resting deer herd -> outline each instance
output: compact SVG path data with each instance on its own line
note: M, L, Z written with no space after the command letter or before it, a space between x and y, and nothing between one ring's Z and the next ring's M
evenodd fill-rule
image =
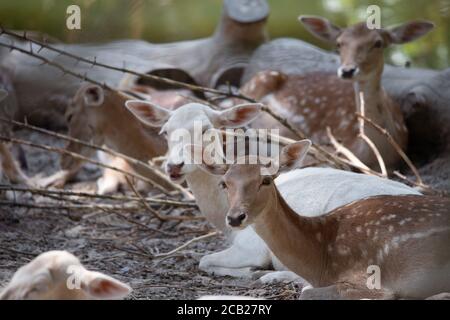
M96 85L84 84L77 92L67 109L66 115L70 136L99 145L103 144L121 153L143 161L166 155L165 171L172 182L179 184L186 182L202 214L231 241L231 246L223 251L203 256L198 269L213 275L252 278L259 277L259 281L266 283L297 280L305 284L301 299L374 299L425 298L450 293L450 200L442 197L427 196L404 184L387 179L324 167L300 168L311 144L308 139L283 146L282 151L263 160L252 154L245 155L242 163L210 164L203 149L190 141L176 142L170 137L181 128L195 137L194 123L201 123L202 130L250 127L257 128L279 128L281 135L293 137L288 130L262 111L261 104L238 102L235 98L224 101L220 110L198 102L189 102L189 92L171 91L162 93L152 89L132 88L127 90L148 94L147 100L134 100L126 94L107 91ZM264 104L287 119L289 124L304 131L314 143L325 144L329 142L326 128L330 128L336 137L364 163L373 168L377 168L377 160L367 142L360 138L356 112L365 112L365 116L387 130L402 149L407 149L408 133L400 108L384 91L380 81L384 66L383 52L389 45L407 43L424 35L434 27L429 22L409 22L393 29L369 30L364 23L341 29L322 17L302 16L299 20L310 32L322 40L335 44L339 52L341 63L336 76L328 74L287 75L271 70L259 73L240 88L242 93ZM106 275L86 270L75 257L66 252L55 251L42 254L27 265L19 269L0 295L2 299L53 298L57 299L120 298L126 296L130 290L128 286ZM371 127L366 127L366 135L377 147L389 170L395 169L401 158L384 136ZM60 172L39 182L41 186L63 185L77 173L83 162L62 155ZM16 163L6 145L2 143L0 151L3 172L11 182L33 184ZM2 117L12 118L14 111L14 90L5 71L0 94ZM118 174L107 170L97 184L99 193L113 192L124 179ZM63 269L70 264L77 265L82 276L81 287L74 291L66 289L67 275ZM133 166L120 159L107 159L118 166L134 170L164 185L165 181L140 167ZM381 271L381 288L371 289L367 286L368 269L376 265ZM70 142L66 149L90 157L93 150ZM267 163L276 163L280 169L276 174L266 174ZM186 152L191 156L199 156L202 161L192 165L186 157Z

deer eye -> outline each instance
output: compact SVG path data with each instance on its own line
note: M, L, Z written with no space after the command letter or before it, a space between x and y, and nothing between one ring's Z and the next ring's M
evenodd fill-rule
M382 48L383 44L384 43L380 40L377 40L374 45L374 48Z
M264 177L262 181L262 185L270 185L272 182L273 181L271 177Z
M224 190L228 189L227 188L227 186L225 182L223 181L222 180L219 184L219 187Z

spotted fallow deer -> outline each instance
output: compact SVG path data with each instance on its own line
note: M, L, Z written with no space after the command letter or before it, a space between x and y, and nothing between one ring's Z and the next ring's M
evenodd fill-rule
M380 82L384 67L383 50L393 44L402 44L413 41L429 32L433 27L433 23L417 21L407 23L391 29L378 29L370 30L363 22L347 28L337 27L324 18L301 15L300 20L307 30L320 39L334 44L340 52L341 65L337 73L339 78L352 81L355 87L352 93L347 83L339 82L333 75L317 74L298 76L284 76L277 73L266 72L257 76L243 89L261 98L296 125L307 132L316 142L326 141L326 129L328 125L336 136L365 163L371 167L377 167L377 161L373 152L366 142L358 137L359 130L355 112L361 112L361 93L364 97L365 115L390 133L403 150L407 148L408 134L400 108L385 92ZM400 157L384 136L371 126L366 125L365 132L379 150L389 170L394 168ZM259 87L262 83L262 88L271 86L277 82L277 89L269 94Z
M17 102L9 71L3 67L0 67L0 117L9 120L13 120L17 110ZM5 175L11 183L31 184L30 180L22 170L15 160L8 147L4 142L0 142L0 176ZM11 136L12 126L6 122L0 121L0 134L6 137Z
M17 270L9 283L0 292L0 300L79 300L120 299L124 298L131 292L131 288L127 285L111 277L101 273L87 270L75 256L66 251L49 251L38 256L26 265Z
M285 266L305 279L315 288L302 292L302 299L348 299L365 298L382 299L405 298L424 298L450 291L450 199L432 196L400 195L389 195L377 196L356 201L331 211L326 215L315 217L301 216L289 206L273 180L276 175L268 175L264 167L258 164L233 164L228 166L209 166L204 169L223 176L220 185L227 195L230 208L227 214L228 226L240 230L251 225ZM272 159L282 171L297 167L305 156L311 142L306 140L283 147L279 158ZM373 280L372 275L378 278L378 282Z
M66 117L69 129L69 135L80 140L91 142L97 145L104 145L126 155L145 162L154 158L165 154L167 147L165 139L159 135L159 130L144 125L133 116L125 106L125 102L130 99L129 95L104 90L97 85L86 84L79 89L67 108ZM167 108L175 108L186 102L185 96L191 95L189 91L177 90L159 91L143 86L141 87L134 87L128 91L144 94L144 97ZM61 171L52 176L41 180L41 185L62 185L78 172L84 162L64 154L61 159ZM108 162L113 166L128 171L133 170L142 175L151 179L162 186L170 190L171 186L145 168L137 165L131 165L121 158L100 156L100 160ZM115 191L122 184L127 184L122 174L106 168L103 175L97 182L98 193L107 193ZM95 150L70 141L65 150L89 157L94 155Z
M170 141L178 129L187 131L194 138L199 132L194 132L194 123L201 124L202 131L215 128L232 127L241 127L250 123L261 113L259 105L251 104L241 105L221 111L216 111L205 105L199 104L189 104L172 111L167 110L152 103L140 101L130 101L125 104L144 124L160 127L168 140L169 150L166 171L173 181L180 183L185 180L193 193L201 212L214 226L223 231L227 230L225 218L228 207L226 196L219 187L220 178L205 171L198 165L189 164L178 152L193 141L184 141L180 144ZM421 194L405 185L387 179L326 168L308 168L290 172L277 178L276 182L288 202L297 211L309 216L317 216L355 200L374 195L387 194ZM261 278L262 282L292 280L297 276L285 268L270 251L266 245L251 227L229 235L234 242L228 249L202 257L199 268L206 272L218 275L228 275L236 277L250 277L257 276L253 269L269 270L273 268L279 272L268 273Z

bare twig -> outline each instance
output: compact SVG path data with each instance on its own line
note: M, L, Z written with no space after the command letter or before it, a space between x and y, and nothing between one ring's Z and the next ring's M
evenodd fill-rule
M19 139L11 138L3 136L0 136L0 140L17 144L25 145L30 147L42 149L47 151L65 154L77 159L91 163L95 165L109 169L137 179L141 180L150 184L156 187L165 194L170 196L170 192L166 189L151 179L143 176L139 174L135 173L128 172L119 168L107 165L100 162L70 151L63 149L39 144Z
M337 140L332 133L330 128L328 126L327 129L327 134L333 146L336 150L336 152L341 154L347 158L349 160L353 167L358 167L360 171L367 174L376 176L380 176L380 174L371 169L362 162L354 153L337 141Z
M383 177L388 177L388 175L385 163L383 158L379 150L375 144L373 142L365 133L365 119L363 118L359 118L359 137L364 141L365 141L370 148L374 154L377 160ZM359 105L360 109L359 111L361 115L365 115L365 100L364 93L360 91L359 96L360 100L360 104Z
M61 197L65 196L72 197L82 197L87 198L108 200L123 201L140 201L141 199L137 197L129 197L113 195L103 195L71 191L67 190L56 190L48 189L30 188L22 187L11 185L4 185L0 184L0 191L8 191L25 192L29 192L33 194L38 194L43 196L52 195L56 195ZM161 205L166 205L178 207L190 207L195 208L198 206L194 203L184 202L171 200L151 198L145 198L145 202Z
M171 256L187 247L192 244L196 242L200 241L219 235L220 233L219 231L215 231L208 234L200 236L190 240L184 244L177 248L166 253L158 254L154 255L153 257L157 259L164 258Z
M22 35L0 28L0 34L6 34L25 41L29 41L47 49L72 58L77 61L81 61L91 65L134 75L145 79L149 79L173 85L200 92L206 92L220 96L239 99L253 103L257 103L257 101L247 96L240 93L234 93L232 90L224 91L188 84L165 78L141 73L129 69L116 67L80 57L49 45L32 39L28 39L26 35ZM104 83L100 83L88 77L69 70L58 64L49 60L41 55L35 53L31 50L29 51L10 44L4 44L0 43L1 46L27 54L36 58L51 66L55 67L64 73L95 84L112 91L118 91L108 86ZM326 162L338 168L345 169L349 166L346 163L319 145L313 144L311 148L311 153L317 160ZM306 135L298 129L290 125L286 119L276 114L265 105L262 110L269 114L301 139L306 139Z
M203 217L181 216L163 216L161 215L149 205L135 187L128 177L125 177L126 180L128 184L137 197L139 198L142 203L152 215L156 218L161 221L171 221L176 220L180 221L193 220L202 220L206 219Z
M173 189L178 191L184 195L188 199L193 199L192 194L180 185L174 183L164 174L150 161L147 163L118 152L114 150L107 147L101 147L94 144L65 135L31 125L27 123L24 123L13 120L2 118L0 116L0 121L9 123L31 130L50 136L52 136L60 139L78 144L90 148L107 153L116 157L122 158L132 165L141 166L149 170L156 176L162 180L168 185L170 185Z
M370 119L366 117L362 114L357 113L357 117L358 117L366 121L377 130L386 137L388 141L402 158L411 170L416 177L417 181L418 186L424 186L423 181L417 169L409 158L388 131L377 124Z

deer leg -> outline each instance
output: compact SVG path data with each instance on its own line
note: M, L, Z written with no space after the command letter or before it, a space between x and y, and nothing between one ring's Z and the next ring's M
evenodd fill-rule
M269 251L254 242L243 243L241 238L236 238L235 241L231 247L223 251L205 256L201 259L199 267L202 271L213 274L220 275L226 275L236 277L252 278L255 269L267 269L270 265L270 255Z
M25 173L21 170L14 158L9 149L4 143L0 143L0 156L2 168L5 174L12 183L18 183L29 184L29 179Z
M122 184L126 184L126 179L124 174L110 169L106 168L103 173L102 177L97 180L97 192L100 194L106 194L110 193L117 192ZM110 166L114 167L119 168L125 171L131 172L133 171L129 165L124 159L117 157L105 157L105 162Z

